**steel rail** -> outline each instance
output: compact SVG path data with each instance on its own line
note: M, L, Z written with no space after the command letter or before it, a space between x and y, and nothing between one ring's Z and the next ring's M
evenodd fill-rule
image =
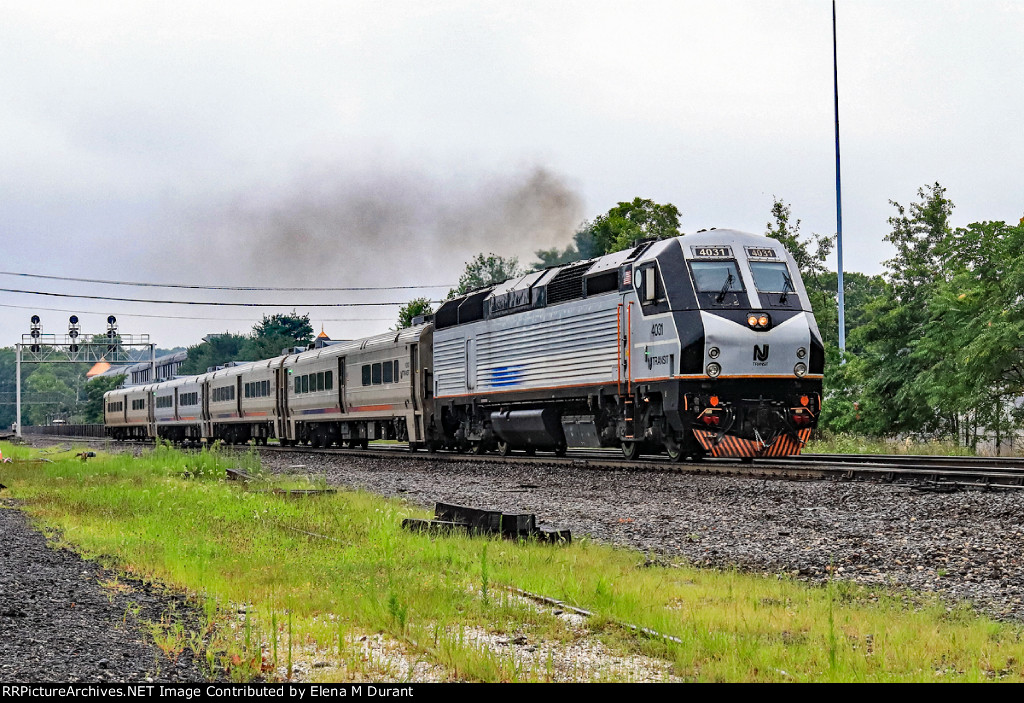
M574 450L562 458L550 453L527 454L517 453L504 457L491 453L472 453L411 451L407 444L396 443L363 449L339 448L285 447L274 445L256 447L260 452L302 454L314 456L348 456L428 460L443 462L467 462L570 467L601 470L642 471L699 475L718 475L768 479L793 480L869 481L879 483L920 484L924 486L989 489L1024 489L1024 459L1007 459L980 457L897 455L839 455L811 454L795 457L752 460L708 458L702 460L674 462L663 456L650 456L637 460L626 460L618 451L600 450ZM77 442L106 443L128 447L144 445L153 442L127 441L119 444L108 438L68 437L63 439ZM62 439L55 435L39 435L48 439ZM234 445L225 445L229 451Z

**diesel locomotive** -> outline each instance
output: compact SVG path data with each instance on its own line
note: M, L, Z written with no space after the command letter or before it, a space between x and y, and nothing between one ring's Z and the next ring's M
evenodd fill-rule
M372 439L399 439L416 448L485 452L548 451L561 455L569 448L619 447L628 459L646 453L665 453L672 459L711 457L775 457L797 454L818 422L825 351L796 263L777 239L722 229L649 242L610 255L541 270L445 301L431 318L404 330L215 370L203 375L109 392L105 398L107 434L117 439L161 437L167 439L266 443L363 446Z

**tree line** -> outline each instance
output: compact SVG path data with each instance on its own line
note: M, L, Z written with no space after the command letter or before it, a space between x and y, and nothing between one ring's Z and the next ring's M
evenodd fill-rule
M955 228L949 223L954 206L942 185L935 183L919 188L916 199L906 205L890 200L894 209L885 238L896 251L879 276L845 271L846 353L838 349L837 274L825 264L835 245L834 235L802 234L800 221L782 198L774 198L764 233L781 241L795 255L826 347L825 394L820 429L876 436L910 435L949 438L973 447L984 433L998 442L1024 423L1024 222L982 221ZM470 260L449 298L538 269L623 250L639 240L680 236L678 207L635 197L580 225L568 247L535 251L536 263L524 268L516 258L480 253ZM268 315L248 335L216 334L191 347L180 374L196 374L231 360L245 361L273 357L287 347L309 345L314 335L308 316ZM82 413L84 421L97 421L102 415L101 396L113 381L108 377L82 385L85 369L57 364L32 367L25 381L25 393L62 393L69 397L68 407L88 406ZM419 298L402 307L394 329L408 327L417 315L433 312L429 299ZM14 350L0 349L0 392L14 390ZM46 411L39 406L26 410L25 423L41 422ZM12 405L0 405L0 424L9 425L14 413Z

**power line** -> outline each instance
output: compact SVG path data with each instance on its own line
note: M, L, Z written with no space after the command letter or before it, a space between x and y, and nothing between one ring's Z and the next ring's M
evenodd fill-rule
M205 290L258 291L323 292L340 292L373 291L408 289L433 289L450 288L453 286L444 284L430 285L414 285L375 287L282 287L260 286L213 286L209 285L120 281L35 274L20 272L0 271L1 275L53 280L129 286Z
M250 317L241 318L187 315L163 315L117 312L118 316L125 318L133 317L163 319L201 320L235 322L250 322L256 318ZM0 308L6 308L38 311L106 315L109 311L98 312L35 306L24 306L5 304L0 304ZM378 317L376 318L318 318L318 321L329 322L362 322L393 321L393 317Z
M238 302L213 302L123 298L107 296L31 291L16 289L0 288L0 292L77 299L100 300L119 302L132 302L154 304L165 304L199 306L259 307L289 307L293 308L326 307L338 308L343 307L363 307L396 306L406 305L408 301L390 302L317 303L304 302L298 303L260 303ZM431 300L431 304L443 302Z

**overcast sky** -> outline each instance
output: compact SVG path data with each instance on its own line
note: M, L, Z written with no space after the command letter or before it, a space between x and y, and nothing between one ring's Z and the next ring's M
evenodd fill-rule
M160 347L194 344L208 331L248 331L264 312L305 311L335 339L382 332L394 323L396 307L316 308L311 302L385 302L443 295L448 288L393 289L411 285L452 285L473 253L491 251L532 263L534 249L567 244L577 224L637 195L677 205L685 232L717 226L763 233L774 194L789 202L805 233L835 231L831 7L829 0L664 2L387 1L365 2L0 2L0 228L3 271L162 283L393 288L362 293L214 292L98 285L0 276L2 288L150 299L273 302L288 308L205 307L65 299L0 292L0 346L18 342L35 310L49 333L66 331L67 311L79 312L87 331L100 331L107 313L118 315L124 333L148 333ZM1017 222L1024 214L1024 2L882 2L840 0L838 33L846 269L878 274L891 251L883 241L893 200L909 203L920 186L939 180L955 203L954 225L987 219Z

